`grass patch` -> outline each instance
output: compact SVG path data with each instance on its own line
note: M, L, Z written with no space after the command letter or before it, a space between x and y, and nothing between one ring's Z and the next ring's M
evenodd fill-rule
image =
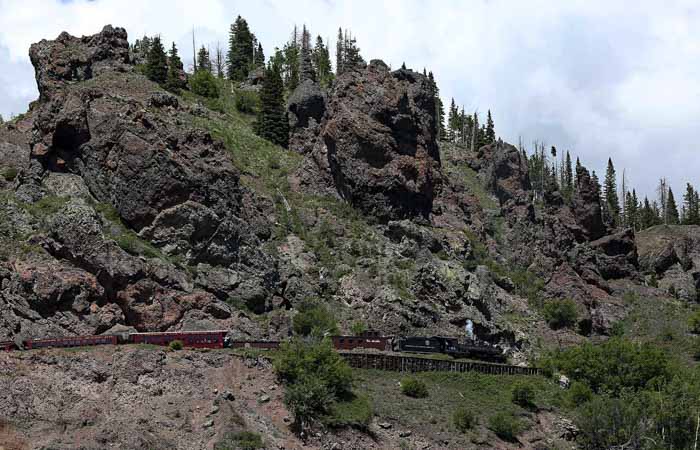
M9 182L14 181L18 173L17 169L12 167L7 167L9 168L4 168L0 170L0 176L2 176L5 180Z
M336 402L331 406L329 415L323 419L323 423L327 426L335 428L350 427L364 431L367 431L374 413L372 404L368 396L364 395L354 395L349 398Z
M262 436L258 433L247 431L239 431L241 432L227 433L222 441L221 441L214 446L214 450L253 450L266 448L265 447Z

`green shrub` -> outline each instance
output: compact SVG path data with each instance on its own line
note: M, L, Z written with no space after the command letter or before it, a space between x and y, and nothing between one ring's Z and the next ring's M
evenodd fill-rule
M6 168L1 171L0 172L0 176L2 176L5 180L9 182L13 181L16 177L18 173L17 169L12 167L8 168Z
M659 448L657 447L647 447L642 444L646 426L642 405L638 404L635 398L618 398L596 397L577 409L576 424L579 429L579 434L576 440L580 448L587 449L636 448Z
M170 342L169 347L171 350L176 351L182 350L184 347L184 343L180 340L175 340Z
M345 361L334 349L329 339L320 340L315 338L301 339L296 337L292 341L283 344L277 357L273 363L278 376L285 384L286 389L285 398L285 403L294 416L294 426L297 431L302 431L311 423L322 417L330 414L334 402L351 397L352 379L352 371Z
M688 324L690 332L696 334L700 334L700 309L694 312L690 317L688 321Z
M512 393L512 402L520 406L526 408L534 406L534 400L535 394L534 390L530 384L525 382L523 382L518 384L513 388Z
M622 390L641 390L657 380L663 381L670 379L671 375L668 358L663 351L649 344L637 344L626 339L613 337L598 346L587 342L579 346L559 351L551 355L550 365L558 369L574 380L584 382L591 388L594 393L606 393L613 396L618 396Z
M453 422L456 428L460 431L464 433L473 428L476 423L476 417L472 411L464 407L460 407L453 413Z
M569 388L568 392L568 396L569 402L573 407L578 407L591 400L593 396L591 389L585 383L574 381Z
M404 395L415 398L424 398L428 396L428 392L427 387L424 382L414 377L407 377L402 379L400 383L401 391Z
M338 334L338 328L334 317L325 305L310 301L304 301L299 307L299 312L293 317L293 331L296 335L305 336L312 336L321 337L325 335L334 335Z
M489 418L489 424L488 428L496 434L500 439L507 441L515 441L518 434L523 430L523 426L520 420L511 413L505 412L499 412Z
M243 431L239 432L226 434L223 441L216 444L214 448L216 450L253 450L266 448L260 434L248 431Z
M209 72L205 70L199 70L193 75L191 77L189 81L192 92L203 97L214 98L219 97L219 89L215 77Z
M700 338L696 338L693 343L693 349L692 347L693 356L696 361L700 361Z
M368 328L365 322L361 321L355 321L351 326L351 331L354 336L359 336L366 332Z
M571 327L576 323L577 317L576 305L571 299L564 299L560 300L556 299L547 302L544 307L544 316L551 328L556 329Z
M237 110L243 113L249 114L253 114L257 112L259 108L260 102L259 96L256 92L240 90L235 93L235 106Z
M329 415L322 420L328 426L337 428L344 427L350 427L364 431L369 430L369 425L374 414L374 410L371 401L368 396L360 395L332 403Z

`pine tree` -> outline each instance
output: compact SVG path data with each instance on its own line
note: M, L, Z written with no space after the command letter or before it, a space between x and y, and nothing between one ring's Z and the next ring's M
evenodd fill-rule
M197 70L201 70L206 71L212 73L212 66L209 52L207 48L202 45L198 53L197 58Z
M565 158L564 169L562 170L563 178L562 189L564 196L567 201L571 201L573 199L574 189L574 177L573 173L572 162L569 151L567 151Z
M338 35L336 45L336 76L341 75L345 69L344 65L345 59L345 42L343 33L342 28L338 28Z
M258 135L278 145L285 147L288 145L288 123L285 111L284 94L284 85L279 70L279 66L269 63L265 71L265 75L260 93L261 107L257 122L255 128Z
M283 49L284 61L283 69L284 75L283 79L285 89L291 92L298 86L300 79L300 54L299 37L296 25L290 40Z
M145 69L146 75L149 79L160 84L164 84L167 80L168 68L167 59L164 48L158 35L151 42Z
M458 127L458 120L457 115L458 113L454 99L452 98L448 113L447 127L448 140L453 143L456 139L456 131Z
M473 115L473 119L472 124L473 124L471 134L471 152L473 153L476 149L476 148L479 143L478 134L479 136L479 124L477 111L475 111Z
M487 113L486 135L485 137L487 144L489 144L495 142L496 138L494 124L490 110L488 110Z
M668 184L665 178L662 177L659 182L657 189L658 197L659 198L660 216L662 220L662 223L667 224L669 219L668 214Z
M254 37L250 30L246 20L239 15L236 20L231 26L229 34L229 48L227 58L228 67L227 74L229 79L235 81L243 81L247 77L249 70L254 66Z
M687 183L686 188L686 192L684 196L684 209L686 212L683 218L683 224L690 225L700 225L700 206L698 202L698 193L690 183Z
M262 45L258 41L257 50L255 51L254 62L254 66L257 67L264 67L265 63L265 58L263 49Z
M669 186L666 210L668 224L673 225L679 224L679 215L676 203L673 194L672 190Z
M439 141L445 139L446 135L443 105L439 93L439 89L435 81L432 71L430 71L427 76L431 87L431 92L434 98L436 111L436 137Z
M316 73L314 68L312 59L311 38L310 34L304 25L302 30L300 56L300 78L302 81L307 80L316 81Z
M360 53L360 48L356 45L356 40L346 29L346 35L344 39L344 57L343 66L344 70L361 67L365 65L365 62Z
M175 43L173 42L169 53L168 66L168 70L165 84L165 88L170 91L177 93L186 86L186 80L184 77L183 64L179 56Z
M620 204L617 191L616 174L614 166L611 159L609 157L604 186L604 196L605 200L607 217L606 218L607 222L613 227L617 227L619 224Z
M312 53L313 65L319 82L322 86L327 87L329 86L333 78L333 74L331 70L331 63L328 49L325 45L321 36L317 36L316 43Z

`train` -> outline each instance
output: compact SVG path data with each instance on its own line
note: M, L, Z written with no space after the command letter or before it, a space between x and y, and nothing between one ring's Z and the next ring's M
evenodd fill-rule
M175 341L180 341L185 348L231 348L276 349L280 347L282 341L262 340L236 340L231 338L226 330L205 331L155 332L129 333L105 335L22 340L19 344L12 341L0 341L0 351L27 350L45 348L65 348L107 345L142 344L168 346ZM497 362L505 362L506 358L503 351L498 347L475 339L460 342L458 338L438 336L416 336L400 337L382 336L378 331L367 331L355 336L346 335L329 336L334 348L339 351L349 351L360 349L403 353L442 354L455 358L476 359Z

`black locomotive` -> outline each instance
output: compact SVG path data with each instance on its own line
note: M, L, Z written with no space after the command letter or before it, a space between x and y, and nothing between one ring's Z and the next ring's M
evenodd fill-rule
M393 350L399 352L422 353L435 353L446 354L456 358L467 358L499 362L505 362L506 358L501 349L488 343L475 340L469 340L465 342L460 342L457 338L451 337L434 336L430 337L402 337L394 339L393 346Z

